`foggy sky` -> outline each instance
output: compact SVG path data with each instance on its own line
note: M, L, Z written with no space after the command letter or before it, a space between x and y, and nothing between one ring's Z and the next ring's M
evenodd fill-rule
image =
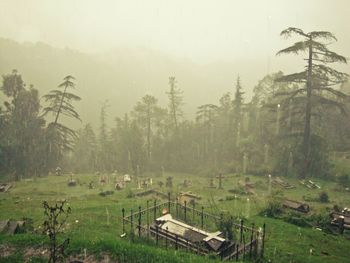
M289 43L279 37L279 32L289 26L301 27L304 31L325 30L333 32L340 41L332 48L345 56L350 57L350 44L349 25L350 1L346 0L268 0L245 1L231 0L196 1L182 0L171 1L159 0L150 1L138 0L119 1L113 0L62 0L58 1L38 0L0 0L0 36L13 39L22 42L28 41L32 42L41 41L56 47L68 47L86 52L95 52L100 53L120 47L147 47L180 57L185 57L200 63L208 63L219 60L232 61L240 57L255 58L264 61L265 65L264 71L270 72L281 68L284 62L283 58L275 57L275 53Z

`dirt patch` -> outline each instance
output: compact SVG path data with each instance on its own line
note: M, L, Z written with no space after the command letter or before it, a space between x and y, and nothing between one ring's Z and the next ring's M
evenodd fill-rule
M76 255L70 255L65 262L76 263L118 263L118 261L112 259L110 255L108 253L102 252L98 258L96 256L92 255L86 254L86 257L84 254ZM27 260L24 262L30 262L31 258L35 257L39 257L48 259L49 257L49 251L47 248L29 247L28 247L23 250L23 258ZM0 245L0 259L8 257L15 253L17 249L13 246L4 245Z
M4 245L0 245L0 258L4 258L8 257L13 254L16 250L15 248L10 246Z

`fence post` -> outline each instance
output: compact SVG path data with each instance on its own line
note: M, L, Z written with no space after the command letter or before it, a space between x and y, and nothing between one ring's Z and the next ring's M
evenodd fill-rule
M170 214L171 210L170 212L171 205L170 201L171 203L170 192L168 192L168 211Z
M240 224L240 243L242 243L243 239L243 219L241 219Z
M147 223L147 238L149 238L150 225L149 224L149 200L147 200L146 215L147 219L146 217Z
M166 250L168 247L168 227L166 227L166 235L165 239L166 243Z
M246 253L245 245L245 241L243 238L243 262L245 259L245 251Z
M252 223L252 227L250 241L250 242L249 257L252 258L252 247L253 243L252 245L253 241L254 229L254 223Z
M176 198L176 218L178 218L178 198Z
M159 238L158 233L159 229L158 231L158 226L156 223L156 245L158 245L158 240Z
M177 251L178 247L178 235L175 235L175 248Z
M204 206L202 206L201 209L201 227L203 230L204 226Z
M184 220L186 223L187 219L187 202L185 199L184 204Z
M195 214L195 201L193 200L192 214L192 219L194 222Z
M138 232L139 238L141 235L141 215L142 217L141 212L141 206L139 206L138 221Z
M156 221L156 209L157 201L155 198L154 203L154 221Z
M263 234L262 239L262 243L261 258L265 257L264 256L264 247L265 243L264 245L265 241L265 230L266 226L264 222L263 227L263 231L262 236Z
M133 211L131 208L130 223L130 229L131 233L130 233L132 240L133 238L134 233L133 228Z
M254 252L254 256L256 259L258 254L258 250L260 235L260 231L257 231L256 234L256 239Z
M238 261L239 255L239 246L237 243L236 248L236 261Z
M125 231L125 218L124 220L125 216L125 210L126 209L122 208L122 230L124 235Z

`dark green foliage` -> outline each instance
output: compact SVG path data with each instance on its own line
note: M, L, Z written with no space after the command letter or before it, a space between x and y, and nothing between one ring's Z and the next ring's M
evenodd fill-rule
M65 152L72 150L73 144L76 139L76 132L67 126L59 122L61 115L74 119L81 120L73 105L73 102L80 101L80 97L68 91L75 88L74 80L73 76L68 75L64 79L64 81L57 87L61 89L52 90L50 93L43 96L48 105L43 110L43 115L45 116L51 113L54 117L54 121L49 124L45 135L46 143L46 167L49 169L56 167L62 159Z
M104 197L110 195L114 194L114 191L111 191L107 190L109 191L104 191L99 193L99 195Z
M350 185L350 181L349 176L350 175L344 174L339 176L338 175L337 180L340 186L344 187L348 187Z
M31 86L27 89L21 77L15 69L12 74L4 75L2 85L0 88L6 96L8 100L4 101L5 109L0 108L0 171L13 175L14 179L18 179L22 176L41 174L44 169L43 161L45 154L44 141L45 143L45 132L44 128L45 122L43 118L39 115L40 107L39 92Z
M233 227L234 220L232 216L228 214L224 214L226 215L223 215L222 220L220 220L218 224L218 228L224 235L228 240L232 240L232 241L236 240L236 238L234 234Z
M328 193L323 191L323 193L322 191L319 195L319 201L323 203L327 203L329 202L329 198Z
M44 214L46 218L43 224L43 233L49 236L50 243L50 255L49 262L56 263L54 262L62 261L66 255L65 254L65 250L68 245L70 240L66 239L59 245L58 237L59 233L63 231L63 227L65 226L67 218L71 212L70 207L65 208L66 201L59 202L52 206L45 200L43 203L44 210Z
M326 42L330 40L336 41L337 40L332 33L323 31L315 31L307 33L297 28L290 27L281 32L281 36L288 38L294 35L301 37L302 41L297 42L291 46L279 51L276 55L285 54L307 54L305 71L282 76L277 79L279 81L297 84L295 89L277 93L280 105L288 105L286 108L293 110L288 112L289 118L293 117L299 120L299 125L302 130L301 151L303 155L303 160L299 163L300 171L300 177L304 178L308 176L316 174L315 170L315 166L323 166L323 164L318 162L320 158L313 155L318 151L312 151L312 135L320 135L316 132L320 125L320 116L323 116L322 111L325 107L335 108L340 113L346 113L346 107L344 102L349 96L332 87L345 82L348 78L348 74L340 72L327 65L331 63L337 62L342 63L347 63L346 58L328 49Z
M282 205L279 201L272 199L270 200L269 200L267 205L266 208L263 209L260 214L263 215L265 215L269 217L277 217L281 215L283 211Z

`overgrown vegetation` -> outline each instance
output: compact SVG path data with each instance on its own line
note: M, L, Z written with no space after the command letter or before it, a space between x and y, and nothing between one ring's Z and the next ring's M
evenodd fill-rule
M68 217L71 212L71 208L69 207L65 208L66 201L62 201L53 205L49 205L48 201L44 201L43 204L44 210L44 214L46 218L43 224L43 233L49 235L49 243L50 251L49 262L55 263L63 261L65 254L65 250L69 244L70 238L66 239L61 243L59 243L59 236L60 232L62 232L65 225Z

